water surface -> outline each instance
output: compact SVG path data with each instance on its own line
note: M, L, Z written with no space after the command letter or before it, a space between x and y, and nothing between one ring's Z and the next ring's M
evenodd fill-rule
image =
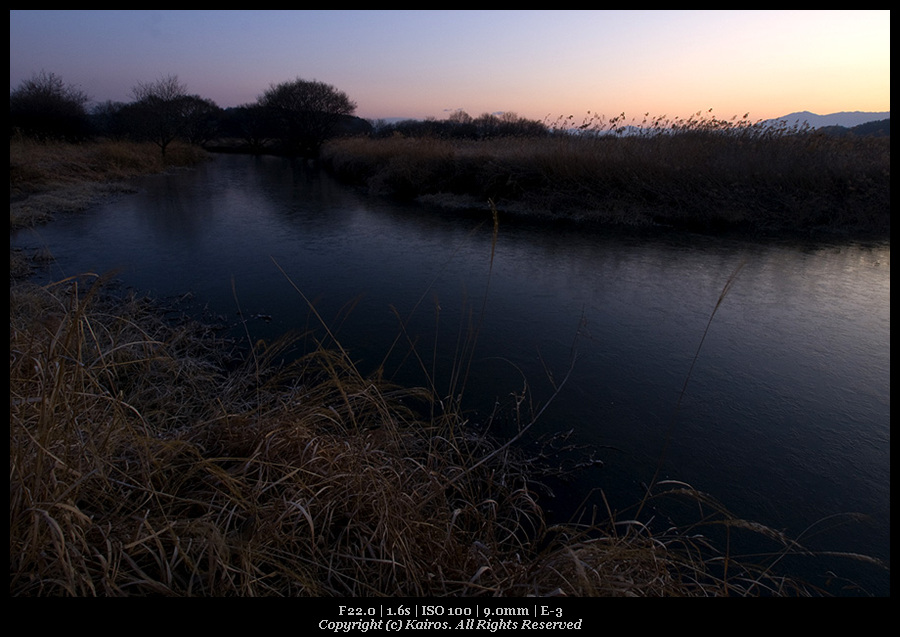
M223 156L195 170L135 180L138 191L37 229L11 235L11 246L49 250L57 259L43 276L53 279L88 271L113 272L126 285L161 298L191 295L194 303L230 323L236 335L273 339L288 331L315 327L305 295L365 370L381 364L399 332L405 335L387 360L387 372L405 383L432 382L443 395L463 393L473 424L483 423L495 404L509 404L526 385L536 404L554 398L535 429L538 434L569 430L605 464L581 472L574 483L555 487L560 497L547 506L557 512L599 487L615 509L626 509L659 468L661 477L682 480L715 497L735 513L798 536L814 548L890 558L890 246L846 242L810 243L741 240L677 233L592 232L512 222L502 217L495 245L489 215L459 217L426 206L393 204L364 196L303 165L285 159ZM889 575L840 561L804 564L813 579L829 568L863 583L873 594L889 594ZM477 334L467 386L453 383L452 366ZM833 528L831 523L852 512L864 513L868 521ZM408 351L412 340L425 363L428 378ZM717 307L723 290L736 271L727 294ZM498 433L513 433L507 421Z

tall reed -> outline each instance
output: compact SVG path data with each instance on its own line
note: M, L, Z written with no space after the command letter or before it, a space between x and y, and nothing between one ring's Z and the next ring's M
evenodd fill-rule
M742 120L728 121L702 114L675 121L659 118L626 125L624 115L608 120L592 116L580 125L562 121L556 134L475 141L419 138L351 139L336 140L324 149L323 161L337 176L366 186L371 192L452 205L482 206L490 197L503 212L619 225L678 227L703 230L738 230L757 233L834 231L841 232L890 233L890 138L834 136L800 127L772 126Z

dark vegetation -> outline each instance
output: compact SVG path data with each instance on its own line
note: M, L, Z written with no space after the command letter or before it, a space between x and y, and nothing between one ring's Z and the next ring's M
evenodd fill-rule
M643 227L669 227L708 232L734 232L760 234L818 233L890 236L890 137L828 132L800 128L720 119L699 114L686 120L644 122L639 126L625 125L622 117L605 122L595 118L575 127L564 121L542 134L483 134L487 127L448 128L444 125L396 126L381 135L334 140L323 149L322 162L340 178L378 193L454 207L482 208L489 198L503 213L597 224Z
M42 72L25 81L15 90L10 93L10 136L20 134L32 139L45 141L50 140L83 141L92 133L91 126L87 116L86 105L91 98L75 87L66 84L57 76L51 73Z
M174 141L222 152L277 153L322 159L321 164L342 179L380 195L426 200L439 205L483 210L491 199L503 214L518 214L601 224L687 228L696 231L757 233L836 233L890 236L890 120L848 128L832 127L823 129L720 118L707 113L678 120L645 117L641 123L626 122L624 114L609 120L591 114L579 124L571 117L552 122L529 120L512 113L471 116L459 110L444 120L368 122L353 116L357 105L343 92L322 82L297 79L268 87L254 103L226 109L190 92L173 75L135 86L130 104L104 103L86 111L88 97L53 74L40 73L10 93L11 137L79 142L93 139L147 141L157 144L163 156Z
M285 365L282 352L294 342L260 343L242 354L205 325L147 300L115 294L97 276L88 274L39 288L28 281L29 259L10 253L10 593L16 596L234 595L313 596L703 596L816 595L824 592L779 573L784 557L807 555L802 545L763 525L737 518L708 496L680 483L660 481L632 511L599 511L562 524L546 519L538 479L550 466L552 445L526 457L518 445L543 412L525 392L474 429L456 399L433 388L403 388L361 373L323 323L316 333L299 336L314 344L304 358ZM373 126L362 138L325 142L343 126L353 128L352 103L330 90L335 112L276 140L269 125L295 108L307 118L309 107L271 96L255 105L224 111L184 90L174 77L136 87L132 105L107 104L87 114L84 95L45 73L11 93L10 185L11 226L47 221L52 212L82 207L126 177L204 160L197 147L230 134L231 144L255 151L318 153L332 169L379 192L408 197L462 195L573 212L589 201L605 206L619 223L648 212L639 205L697 197L690 172L704 166L706 180L722 187L749 166L763 179L791 169L790 158L815 158L816 143L832 150L818 164L838 192L852 185L878 187L889 173L889 149L851 138L845 147L807 133L770 138L739 127L720 132L688 122L678 133L627 136L582 128L577 136L510 116ZM693 519L680 525L653 523L650 512L666 502L688 503ZM735 549L743 533L767 543L767 551L745 556ZM492 436L494 418L514 423L519 434L507 440ZM313 88L298 80L284 91ZM848 163L875 154L863 167ZM679 147L694 159L677 158Z
M884 119L866 123L851 127L833 126L821 127L816 130L819 132L839 136L845 136L849 135L860 136L890 137L890 119Z
M489 435L491 422L474 431L465 416L425 389L396 387L360 374L337 342L320 347L287 367L276 363L286 343L258 344L250 356L238 358L201 323L162 321L160 309L146 300L105 296L98 282L87 276L40 288L26 285L11 287L10 340L10 593L16 596L763 596L815 595L821 592L777 573L779 560L804 550L777 531L734 517L711 498L681 483L659 482L646 502L692 502L699 513L684 527L650 525L650 515L604 510L585 520L554 524L545 518L535 473L545 460ZM733 550L742 534L758 536L772 547L769 554L742 555ZM541 413L519 410L523 433Z
M224 110L211 100L190 93L176 76L167 76L151 82L139 82L132 89L133 101L126 103L106 101L88 109L89 97L51 73L41 72L10 92L10 138L20 136L31 140L82 142L99 138L108 140L149 141L157 145L163 155L174 140L205 147L217 146L244 152L267 152L314 157L325 140L337 135L370 131L370 124L352 116L357 106L343 92L321 82L298 79L271 86L254 103Z

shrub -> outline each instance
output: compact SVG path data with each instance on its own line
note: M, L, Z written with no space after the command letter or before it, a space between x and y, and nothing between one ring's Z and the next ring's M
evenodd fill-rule
M85 106L90 98L76 87L65 84L59 76L42 71L22 83L10 93L10 137L17 132L27 137L42 140L82 141L89 135L89 123Z

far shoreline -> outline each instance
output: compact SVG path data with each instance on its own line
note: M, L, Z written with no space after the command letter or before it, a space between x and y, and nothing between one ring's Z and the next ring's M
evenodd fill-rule
M676 230L730 236L882 240L890 238L890 138L789 129L734 129L718 131L699 128L675 134L649 132L628 136L523 135L476 140L426 136L345 136L326 141L317 157L298 159L321 167L338 180L368 194L405 202L417 202L462 214L488 212L492 204L508 220L524 219L588 228L616 227ZM250 148L235 140L221 140L206 148L213 153L286 156L273 147Z
M582 149L576 144L562 151L549 145L560 141L536 139L487 140L470 144L440 140L402 139L374 139L352 137L335 139L325 145L318 159L294 158L325 171L339 181L369 195L393 200L400 204L420 204L461 216L489 219L493 204L505 223L546 224L589 231L618 230L656 234L675 231L730 238L880 242L890 241L890 188L889 137L859 141L850 153L884 154L873 158L867 174L846 176L830 193L818 194L808 186L784 193L785 184L774 184L769 192L764 182L736 184L749 195L745 203L725 188L707 188L702 177L688 184L675 181L679 171L665 173L654 184L655 193L648 193L638 179L628 184L622 175L599 174L591 161L603 161L608 171L616 167L595 148ZM163 163L151 147L118 142L39 144L11 140L10 230L43 223L61 212L83 210L101 198L126 194L130 187L124 182L131 177L195 165L221 154L284 156L273 149L250 149L232 141L203 147L176 146ZM796 221L784 212L786 205L803 197L804 214ZM772 199L780 213L768 213L762 205ZM565 172L580 171L581 180L562 179ZM626 156L619 164L640 159ZM864 184L865 188L854 187L854 180ZM25 158L36 149L38 157ZM547 166L550 160L563 164Z

